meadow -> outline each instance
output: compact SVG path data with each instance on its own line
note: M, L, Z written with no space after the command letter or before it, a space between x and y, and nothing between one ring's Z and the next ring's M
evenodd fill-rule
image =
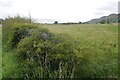
M73 25L42 25L42 27L47 28L52 32L57 34L62 33L66 34L70 36L75 40L79 42L80 43L78 43L81 48L81 53L86 54L86 57L90 58L90 64L87 65L87 63L85 66L87 70L86 69L86 73L90 74L94 73L98 75L101 75L101 77L117 77L118 66L117 61L118 63L118 25L116 24L77 24Z
M2 28L0 26L0 80L2 77Z
M82 64L82 62L81 61L82 66L77 66L78 70L77 74L75 74L81 78L86 77L109 78L117 78L118 72L118 35L118 28L117 24L71 24L67 25L57 24L39 24L40 27L45 28L46 28L51 32L55 34L65 34L71 37L72 39L73 40L77 42L77 46L80 48L80 52L78 52L78 56L81 56L82 53L82 56L86 57ZM15 52L14 48L13 50L4 51L2 54L2 74L4 78L15 77L19 77L20 69L17 64L18 64L17 58L11 53L15 53ZM85 60L88 59L89 61Z

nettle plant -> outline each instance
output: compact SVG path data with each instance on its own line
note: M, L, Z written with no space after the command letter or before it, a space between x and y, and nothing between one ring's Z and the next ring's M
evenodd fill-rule
M57 35L54 34L49 32L47 29L43 29L42 28L38 29L31 29L29 32L29 36L27 36L20 41L17 46L17 55L21 62L20 61L20 66L22 66L23 73L20 75L23 75L23 77L32 78L32 77L43 78L74 78L74 73L76 65L79 63L80 59L80 56L79 58L78 53L76 47L75 48L76 44L70 40L70 38L66 35L61 34Z

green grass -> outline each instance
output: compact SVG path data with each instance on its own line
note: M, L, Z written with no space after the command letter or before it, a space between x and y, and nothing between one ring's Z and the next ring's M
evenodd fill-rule
M0 69L1 73L0 78L19 78L19 74L20 70L19 70L16 57L14 55L15 51L13 50L8 50L4 49L6 48L6 46L4 43L2 46L2 41L1 43L0 41L0 64L1 62ZM2 40L2 37L1 36L5 36L3 35L0 35L0 40L1 42ZM0 28L0 30L1 34L2 34L2 28ZM1 49L4 48L3 50Z
M97 24L93 25L89 24L79 24L69 25L65 25L53 24L55 25L43 24L45 25L40 25L41 27L48 28L50 31L51 32L58 34L63 33L63 34L67 34L73 38L74 40L78 41L78 45L80 48L80 54L85 54L86 57L90 58L90 63L86 65L83 66L84 75L85 74L92 75L98 77L117 77L118 66L117 62L118 58L118 26L113 24ZM16 73L19 73L19 71L17 67L17 63L16 59L12 53L14 53L14 51L3 52L3 70L2 68L3 77L18 77L20 76ZM81 71L80 74L82 73Z
M0 26L0 80L2 77L2 28Z
M79 42L80 43L78 43L81 49L81 53L88 55L90 59L90 64L83 66L88 70L84 70L86 71L86 74L93 74L94 76L97 75L97 77L117 77L118 65L117 63L118 59L118 26L114 24L83 24L67 25L61 25L57 24L59 25L40 25L43 27L48 28L51 32L59 34L60 33L68 34L70 36L75 40Z
M19 70L18 69L17 60L13 54L14 53L16 53L14 51L10 51L8 52L4 52L2 56L3 57L2 60L2 66L3 70L2 68L2 74L3 78L18 78L19 74L18 76Z

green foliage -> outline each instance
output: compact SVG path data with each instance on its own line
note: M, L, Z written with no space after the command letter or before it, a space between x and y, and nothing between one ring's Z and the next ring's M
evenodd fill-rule
M20 40L26 37L27 36L29 36L29 30L36 28L36 26L32 24L26 24L28 23L24 24L17 24L12 27L10 33L8 35L8 41L7 42L11 48L16 47L16 46Z
M3 80L5 78L20 78L21 77L20 74L21 72L22 74L21 69L20 67L19 69L18 60L14 55L15 51L14 53L14 50L7 52L3 52L2 55L2 69L1 67L2 71L2 76Z
M106 24L102 25L101 24L93 25L89 24L89 25L85 24L61 25L43 25L41 26L49 29L39 28L37 28L36 24L30 23L29 19L20 18L9 18L4 21L3 32L3 43L9 43L9 47L10 46L11 46L13 51L11 53L10 51L6 52L5 53L3 49L3 66L2 64L3 77L8 78L24 77L31 78L35 77L40 78L116 78L118 73L117 74L118 68L117 61L118 61L117 57L118 49L118 29L117 25L110 25ZM8 44L4 45L3 46L4 49L4 46L8 45ZM16 52L14 52L14 49L16 49ZM69 35L70 37L66 36ZM69 38L72 37L73 39ZM64 34L59 34L62 33Z
M55 21L54 24L58 24L58 21Z
M75 44L72 44L70 40L69 42L69 37L68 37L64 35L60 35L56 36L57 35L52 34L46 30L44 29L40 30L36 30L32 32L31 31L31 36L27 37L26 37L19 42L17 49L17 54L16 54L21 61L21 65L23 68L23 73L24 77L31 77L48 78L67 78L74 77L74 70L75 66L78 62L79 58L76 54Z
M2 40L1 42L2 38L2 28L0 28L0 79L2 79Z
M116 78L118 74L118 65L117 60L118 62L118 55L117 57L118 51L118 28L117 24L103 24L105 25L97 24L78 24L80 25L74 24L76 25L45 25L42 27L47 28L52 32L56 34L60 34L61 33L66 34L73 38L75 39L73 40L77 40L78 50L77 48L77 53L81 53L77 55L83 57L80 60L82 61L76 66L75 73L74 71L75 78Z
M106 23L106 20L103 20L99 23L104 24Z
M82 24L81 20L80 22L79 20L79 24Z
M28 18L17 16L13 17L9 17L4 20L2 25L3 27L2 26L2 31L3 35L2 33L3 37L2 39L4 44L6 44L6 43L8 39L8 35L10 34L11 28L15 26L17 24L31 23L33 23L33 21L32 21Z

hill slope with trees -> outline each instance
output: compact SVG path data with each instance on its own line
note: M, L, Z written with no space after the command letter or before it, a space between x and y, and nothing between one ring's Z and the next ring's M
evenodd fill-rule
M120 20L118 18L119 14L109 14L111 15L100 17L102 18L93 19L87 22L87 23L91 24L95 24L100 23L102 24L109 23L107 24L112 23L118 23Z

